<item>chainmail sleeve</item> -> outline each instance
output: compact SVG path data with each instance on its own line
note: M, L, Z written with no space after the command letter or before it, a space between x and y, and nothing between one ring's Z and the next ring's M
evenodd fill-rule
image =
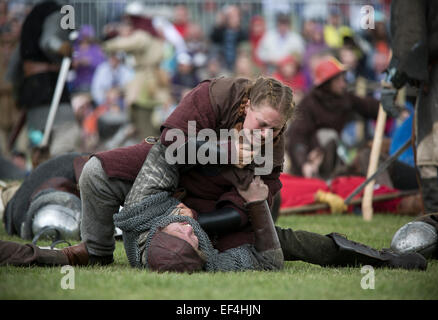
M256 270L273 271L281 269L283 265L283 261L274 250L262 252L258 252L253 245L247 244L235 248L229 249L214 256L207 264L207 271L235 271Z
M166 147L161 142L157 142L151 149L135 180L133 185L125 200L124 206L127 207L137 204L145 198L150 195L165 191L172 193L176 190L179 180L178 166L168 164L165 158Z

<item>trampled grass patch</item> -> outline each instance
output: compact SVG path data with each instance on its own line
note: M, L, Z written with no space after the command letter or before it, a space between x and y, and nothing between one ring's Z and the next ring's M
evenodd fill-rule
M362 289L361 282L366 273L361 273L361 268L326 268L298 261L294 262L286 262L284 270L276 272L199 273L190 275L171 273L160 274L131 268L128 263L122 241L117 241L114 264L106 267L74 267L74 289L62 289L62 279L68 273L61 273L61 267L0 267L0 299L98 299L211 300L243 300L340 299L344 300L369 299L385 300L400 299L438 299L438 260L429 260L427 272L415 271L380 269L374 269L374 289ZM344 234L350 239L378 248L389 247L394 232L404 224L412 220L412 217L377 214L371 222L364 222L361 217L352 215L345 216L313 215L280 217L277 224L283 227L326 234L335 231ZM26 242L17 237L9 237L1 227L0 239ZM48 241L40 244L47 245Z

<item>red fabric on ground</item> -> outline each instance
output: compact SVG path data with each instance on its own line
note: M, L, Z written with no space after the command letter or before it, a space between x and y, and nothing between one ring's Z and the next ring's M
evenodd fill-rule
M357 187L367 179L363 177L355 176L338 177L332 180L330 188L322 179L308 178L304 178L283 173L279 176L284 188L281 189L281 209L288 208L297 207L314 203L314 194L319 190L328 191L336 194L345 199ZM375 212L397 212L397 206L401 200L401 197L390 200L382 201L374 203L373 206ZM384 185L377 186L376 184L374 191L374 196L382 194L399 192L399 190L390 188ZM363 190L353 198L356 199L363 196ZM349 205L348 212L352 212L353 206Z
M282 173L280 176L280 180L283 185L281 192L281 204L280 208L286 208L299 206L306 205L314 203L314 194L319 190L330 191L328 186L323 180L310 178L305 178Z

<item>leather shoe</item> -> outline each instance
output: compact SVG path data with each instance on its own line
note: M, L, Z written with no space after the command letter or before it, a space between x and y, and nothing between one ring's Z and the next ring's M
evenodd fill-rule
M383 266L391 268L401 268L409 270L415 269L420 270L427 270L427 261L421 254L414 252L401 254L385 248L381 250L382 258L387 261L383 262Z
M84 242L80 243L80 244L63 248L62 251L68 258L70 265L75 266L83 266L88 265L89 260L89 256L87 248L85 243Z

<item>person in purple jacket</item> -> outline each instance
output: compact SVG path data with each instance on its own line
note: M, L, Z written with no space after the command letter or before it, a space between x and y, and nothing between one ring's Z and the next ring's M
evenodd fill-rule
M95 70L99 64L105 60L105 55L99 45L94 40L95 32L92 26L88 25L83 25L80 30L78 38L74 46L72 65L76 74L75 78L72 83L72 90L75 91L86 92L90 91L91 83Z

